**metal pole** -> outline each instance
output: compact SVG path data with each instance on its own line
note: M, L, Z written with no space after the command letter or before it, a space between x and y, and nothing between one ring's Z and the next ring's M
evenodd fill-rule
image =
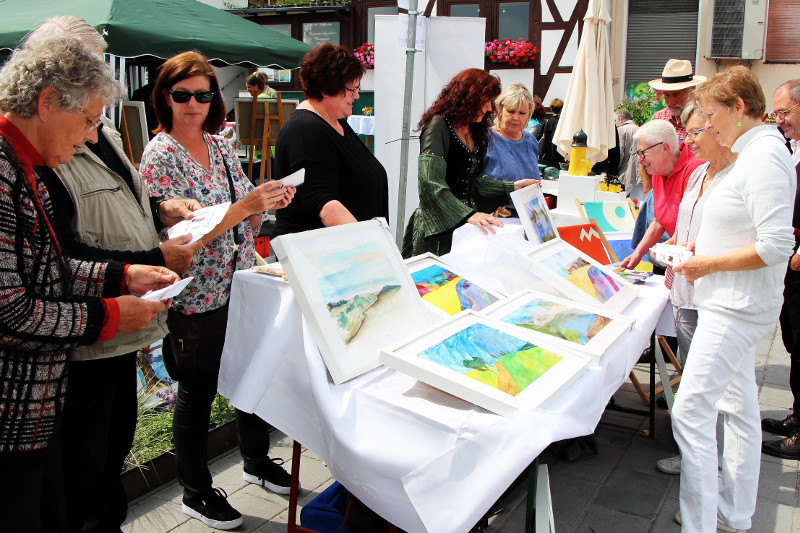
M409 22L406 55L405 87L402 120L399 184L396 229L396 242L399 248L401 246L404 232L404 226L408 165L408 149L410 130L410 120L413 80L413 73L415 56L417 9L417 0L409 0Z

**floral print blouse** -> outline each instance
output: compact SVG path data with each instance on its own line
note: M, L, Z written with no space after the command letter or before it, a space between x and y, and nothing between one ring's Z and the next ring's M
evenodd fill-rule
M161 132L152 139L145 149L140 166L140 172L149 185L151 196L160 201L172 198L194 198L203 206L213 205L231 201L225 161L230 169L237 200L242 199L253 187L242 170L241 165L233 149L224 138L203 133L209 150L210 170L206 169L196 161L183 146L167 133ZM187 289L173 300L173 309L187 315L201 313L219 308L228 302L233 272L234 238L232 229L197 251L189 269L183 277L194 276L194 280ZM255 265L254 231L246 220L238 225L239 238L245 240L240 246L236 270L246 269Z

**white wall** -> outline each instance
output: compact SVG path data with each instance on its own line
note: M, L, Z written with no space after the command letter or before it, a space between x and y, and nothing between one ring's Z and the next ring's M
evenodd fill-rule
M398 41L397 15L377 15L375 23L375 64L374 75L375 107L378 111L375 122L375 155L387 171L389 183L390 223L394 234L399 226L401 233L409 217L418 204L417 175L417 158L419 154L419 143L417 139L409 141L405 213L399 225L397 221L400 172L400 160L403 104L405 85L405 71L406 59L405 46ZM422 114L431 104L446 83L457 73L466 68L483 68L485 22L484 18L432 17L429 21L426 50L416 54L413 75L413 87L409 130L412 137L418 137L416 126Z

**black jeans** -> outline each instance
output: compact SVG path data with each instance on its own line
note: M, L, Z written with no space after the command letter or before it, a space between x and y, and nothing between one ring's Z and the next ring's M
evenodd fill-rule
M791 362L790 373L790 387L794 398L793 411L796 416L800 416L800 271L794 271L789 268L785 277L784 300L780 315L780 322L784 346L789 353Z
M63 422L61 429L62 459L66 499L66 529L67 533L119 531L127 513L127 498L120 476L124 461L131 448L137 423L136 351L122 355L103 359L74 361L70 364L69 379Z
M173 437L175 448L178 480L184 488L185 494L190 496L212 488L212 478L208 466L208 435L211 407L217 388L217 382L207 383L184 382L179 383L173 419ZM244 460L244 468L249 471L257 469L262 462L269 460L267 454L270 444L269 425L256 415L242 412L236 409L236 420L239 437L240 450Z
M0 452L0 515L2 519L0 529L5 533L62 533L64 529L64 486L62 472L59 436L55 435L51 441L47 450L40 452Z

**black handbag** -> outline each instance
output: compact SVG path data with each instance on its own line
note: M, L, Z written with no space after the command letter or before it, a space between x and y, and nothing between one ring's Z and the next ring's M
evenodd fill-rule
M169 334L164 340L162 351L164 365L171 378L175 381L195 382L200 383L217 382L221 357L224 346L229 304L206 312L187 315L169 309L167 319ZM238 258L238 249L244 239L240 239L238 224L233 227L234 244L233 267L235 271ZM232 178L228 165L223 156L232 204L237 200Z

